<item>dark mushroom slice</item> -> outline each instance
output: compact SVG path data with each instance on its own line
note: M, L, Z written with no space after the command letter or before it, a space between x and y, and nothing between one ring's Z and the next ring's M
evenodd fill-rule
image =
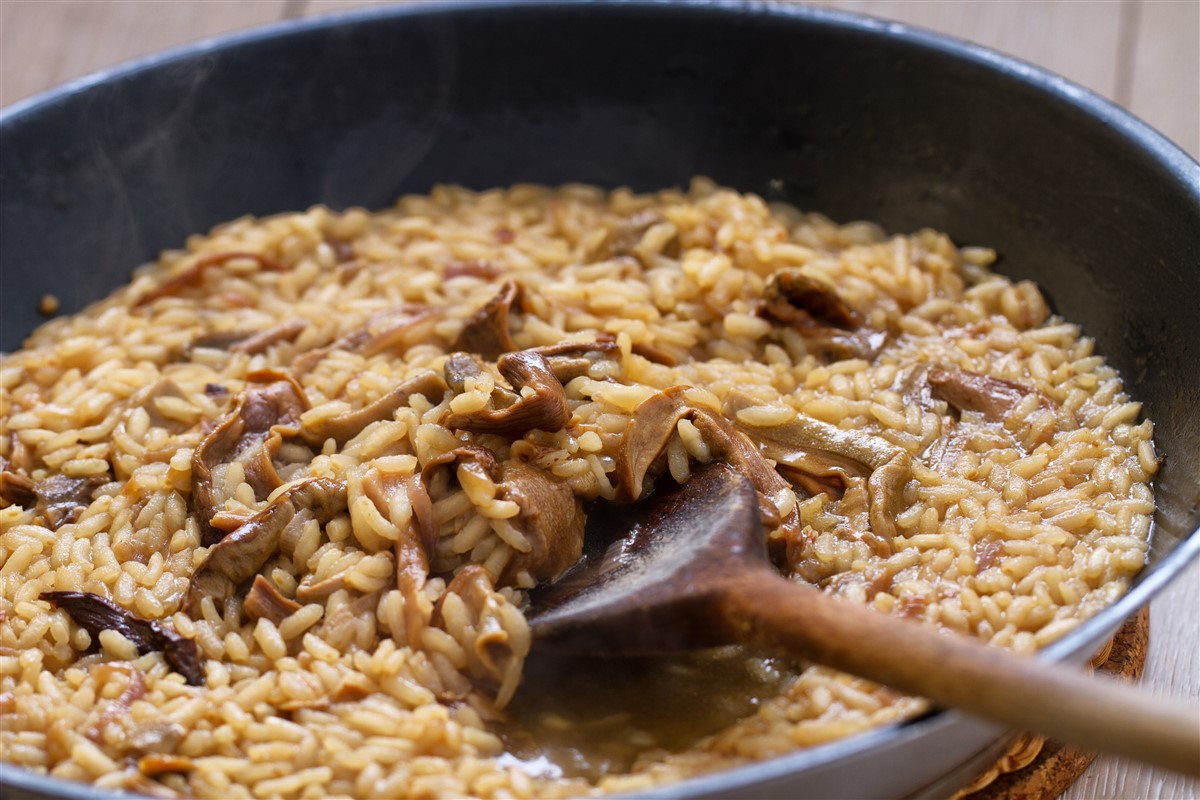
M606 361L612 362L619 358L619 348L614 339L610 337L598 337L594 342L563 342L558 344L533 348L527 351L536 353L545 358L554 376L564 385L575 378L588 375L596 365Z
M339 350L358 353L368 358L383 352L399 352L415 343L428 339L436 322L440 319L443 312L440 308L406 305L371 316L365 325L324 346L302 353L292 363L292 373L302 376L311 371L332 352Z
M515 553L498 581L507 584L515 583L523 571L536 582L554 580L581 557L586 518L580 502L570 487L541 470L518 461L506 461L501 464L497 495L499 499L515 502L521 511L510 523L522 533L529 545L529 551Z
M798 513L793 509L785 518L781 518L777 503L781 493L789 491L790 486L763 457L758 448L724 418L710 410L689 405L683 396L686 387L676 386L650 397L636 409L622 442L616 468L621 496L626 502L634 502L643 496L645 478L654 463L665 450L680 420L688 419L696 426L715 459L730 464L752 481L759 495L760 512L768 528L783 527L785 532L793 532L799 528Z
M435 607L431 624L444 628L443 608L447 597L454 595L461 599L476 634L468 652L468 668L473 679L486 685L491 693L501 690L511 670L518 667L528 653L528 641L513 640L504 626L502 606L508 601L496 592L494 579L484 567L470 563L457 572L446 588L446 592ZM517 687L513 685L495 698L497 707L504 707L511 698L511 692Z
M307 479L288 488L268 506L254 515L212 547L191 578L184 607L194 616L199 616L201 600L205 597L223 601L233 596L240 584L254 576L279 549L280 540L285 528L315 519L321 524L327 523L332 517L346 508L346 488L343 482L327 477Z
M111 724L126 717L132 703L145 696L147 689L142 670L130 662L114 661L97 665L92 676L102 685L110 680L113 673L123 674L127 680L125 689L108 703L101 705L102 709L91 724L83 730L83 735L94 743L101 743L108 728Z
M443 269L443 277L448 280L457 277L468 276L490 280L496 278L504 271L492 262L482 259L469 260L471 261L453 260L447 263Z
M667 366L676 366L679 362L678 358L669 352L663 349L653 345L645 343L634 343L631 348L631 352L655 363Z
M522 570L536 581L553 580L581 556L586 518L581 504L570 487L541 470L516 460L498 462L491 451L478 445L465 445L431 460L423 469L422 480L426 481L433 470L446 465L477 471L497 486L497 499L516 503L520 511L510 522L524 537L529 545L527 550L515 552L501 576L493 576L503 583L514 583ZM425 553L432 553L435 542L425 541Z
M205 682L198 649L195 643L178 635L157 621L143 619L98 595L84 592L53 591L43 593L38 597L66 611L76 624L86 629L91 636L93 648L99 649L99 635L104 630L115 630L135 645L139 654L143 655L152 651L161 651L167 665L184 677L188 684L198 686Z
M466 352L455 352L450 354L443 366L443 376L447 387L457 394L463 393L466 389L465 385L468 378L476 378L482 375L483 371L481 366L474 356Z
M593 255L594 261L635 255L637 248L645 234L652 227L666 220L657 209L643 209L620 219L610 227L605 237L596 249ZM674 236L663 248L663 254L676 259L680 252L678 236Z
M284 438L295 436L300 430L300 416L309 406L302 388L287 374L264 369L247 375L248 386L239 396L231 410L197 448L192 457L192 497L200 516L203 544L210 545L222 537L221 526L240 524L240 518L229 522L218 516L217 499L211 471L218 465L236 460L242 462L247 480L260 501L282 483L271 462Z
M491 450L478 445L465 444L430 460L424 466L414 485L408 486L410 502L414 511L413 519L425 560L425 569L428 574L428 561L433 557L439 536L436 522L433 518L433 507L427 488L434 472L444 466L459 467L477 474L494 484L500 482L500 466ZM410 556L406 556L405 562L416 561Z
M965 370L950 370L934 367L929 370L927 380L933 396L944 401L959 411L972 411L982 413L987 421L994 422L1002 421L1023 399L1036 390L1015 382Z
M84 478L74 478L59 474L36 483L33 488L36 499L36 512L35 521L52 530L56 530L63 525L75 522L80 514L90 503L96 489L110 480L108 476L91 476Z
M243 608L249 617L254 619L265 618L277 625L303 606L281 594L275 584L260 574L255 576L253 584L244 601Z
M138 391L131 399L131 404L140 407L147 413L151 426L162 428L173 434L178 434L183 432L191 426L163 414L157 401L163 398L187 400L187 394L172 380L164 377L153 384Z
M0 455L0 499L5 506L16 505L27 509L33 507L36 502L37 496L34 490L35 484L31 478L14 468L12 464L4 457Z
M296 590L296 598L303 603L309 603L323 601L335 592L345 587L345 574L337 574L323 580L310 583L301 583Z
M868 329L865 318L842 299L833 285L800 269L786 269L775 272L767 282L761 314L767 318L796 330L805 340L809 350L825 360L839 360L851 358L874 359L886 344L887 332Z
M614 338L602 335L592 342L564 342L560 344L531 348L523 352L535 353L544 357L551 373L563 385L577 377L589 375L594 367L604 362L617 363L619 349ZM465 391L467 378L477 377L483 374L483 368L475 356L466 352L456 352L449 356L443 368L444 377L449 388L457 394ZM505 407L512 405L521 398L499 385L494 389L499 404Z
M247 339L253 334L249 332L238 330L215 331L199 335L186 345L184 355L190 357L193 351L197 349L228 350L234 345Z
M252 355L264 352L270 347L280 342L293 342L310 324L304 319L293 319L259 332L252 334L245 339L230 346L230 352L243 353Z
M198 337L192 341L188 347L189 351L198 348L206 348L224 350L237 353L256 354L264 352L273 345L285 341L293 341L310 325L306 320L294 319L261 331L231 331L210 333Z
M497 360L502 354L516 350L509 328L511 308L515 304L520 304L522 297L522 287L516 281L508 280L502 284L499 292L481 308L466 319L463 328L451 346L452 350L474 353L488 360Z
M812 324L849 330L855 330L865 325L864 317L852 308L840 297L832 284L800 269L784 269L774 273L769 280L765 292L767 314L786 324L808 325Z
M322 419L301 427L298 433L299 438L314 448L320 448L328 439L333 439L339 447L343 445L373 423L392 418L397 410L408 404L412 397L419 394L431 400L438 400L447 386L435 372L427 372L406 380L384 395L361 409L336 416Z
M553 431L561 430L571 417L571 412L562 383L556 378L546 358L532 350L506 353L499 358L498 369L520 396L510 405L501 409L487 408L467 413L450 413L443 423L451 429L518 437L534 429ZM531 393L525 394L522 389L532 389Z
M274 259L259 253L234 251L207 255L199 258L188 268L156 288L146 293L135 303L135 307L140 307L161 298L176 295L187 288L199 284L205 271L211 267L219 266L236 259L248 259L257 261L262 269L282 272L286 267Z
M789 468L821 478L836 477L847 486L866 477L866 488L869 504L869 520L873 534L888 545L886 549L890 555L890 541L896 534L894 518L903 508L903 489L912 477L912 459L907 451L881 437L858 431L849 431L802 414L779 426L756 426L737 420L737 412L758 403L752 397L736 391L728 395L723 409L739 428L761 447L763 455Z
M437 532L431 501L420 476L407 476L399 483L408 496L413 514L394 546L396 586L404 600L403 612L406 641L411 644L417 642L424 622L417 598L418 593L423 589L430 573L430 560L436 544Z

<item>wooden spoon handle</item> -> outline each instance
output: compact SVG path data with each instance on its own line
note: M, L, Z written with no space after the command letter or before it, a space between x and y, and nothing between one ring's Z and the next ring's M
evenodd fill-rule
M1091 678L1063 666L1050 665L960 636L940 633L929 627L876 612L781 578L767 570L749 569L732 579L723 595L721 610L740 641L792 654L928 698L936 703L1095 750L1126 756L1183 773L1200 776L1200 708L1179 703L1168 705L1153 697L1102 678Z

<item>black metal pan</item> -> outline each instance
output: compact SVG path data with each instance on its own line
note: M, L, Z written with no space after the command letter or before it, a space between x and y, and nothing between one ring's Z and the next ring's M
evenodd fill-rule
M1060 314L1082 324L1156 423L1158 449L1166 458L1157 483L1159 508L1149 562L1126 597L1046 650L1044 658L1080 661L1200 551L1200 165L1141 122L1090 92L1027 64L945 37L852 15L793 6L698 4L480 2L403 6L289 23L190 46L85 79L0 111L0 349L12 350L39 321L38 298L53 293L70 314L124 282L133 267L226 219L326 204L378 207L442 181L482 188L522 181L576 181L650 189L685 183L694 174L842 219L870 219L895 232L933 226L961 242L994 246L1005 274L1038 281ZM954 791L944 777L994 752L1001 731L958 714L945 713L660 790L657 797L890 796ZM94 790L5 768L0 779L8 796L95 797Z

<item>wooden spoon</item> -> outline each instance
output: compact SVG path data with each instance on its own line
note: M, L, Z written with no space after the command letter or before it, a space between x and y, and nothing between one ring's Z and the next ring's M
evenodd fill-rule
M535 651L611 656L646 655L735 643L788 653L927 698L936 703L1088 748L1126 756L1179 772L1200 776L1200 709L1180 703L1170 704L1101 678L1089 678L1066 667L1049 664L844 601L779 576L768 560L756 494L748 479L721 463L698 471L683 487L666 491L639 505L625 528L630 534L552 585L533 593L530 619Z

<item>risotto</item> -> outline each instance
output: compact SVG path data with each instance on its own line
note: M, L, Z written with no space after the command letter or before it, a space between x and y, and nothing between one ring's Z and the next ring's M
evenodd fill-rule
M696 179L688 190L643 195L574 185L475 192L444 186L380 212L313 210L225 224L137 271L131 283L82 313L45 323L0 370L0 746L4 762L60 777L164 797L541 797L635 790L816 745L920 712L922 701L819 666L781 663L729 648L671 661L623 708L606 687L588 701L573 690L546 695L525 615L530 589L553 580L578 559L594 510L634 502L712 460L734 463L754 481L770 553L782 574L861 604L1023 652L1046 645L1119 596L1144 562L1154 505L1149 483L1157 467L1150 424L1079 328L1052 315L1036 286L992 274L992 250L957 246L941 232L888 235L869 223L842 225ZM713 682L721 714L692 722L667 687L693 680ZM599 747L564 747L582 727Z

